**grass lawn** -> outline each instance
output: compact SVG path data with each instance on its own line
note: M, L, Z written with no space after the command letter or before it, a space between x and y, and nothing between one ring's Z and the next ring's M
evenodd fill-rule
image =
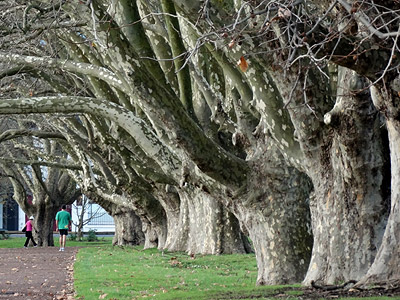
M216 299L277 299L289 299L293 300L314 299L312 300L327 299L316 294L311 298L299 285L273 286L255 286L257 275L256 260L254 254L240 255L199 255L192 258L185 253L175 253L163 252L156 249L143 250L143 247L111 247L111 236L95 242L84 242L67 241L67 246L85 246L79 250L74 267L74 280L76 295L76 300L93 300L97 299L116 300L151 298L156 299L205 299L209 300ZM15 248L22 247L25 240L23 237L0 240L0 248ZM400 299L400 297L392 296L393 297L335 298L350 300L360 299L365 300L389 300ZM55 243L58 244L58 237L55 237Z
M82 248L78 253L74 268L75 290L77 294L76 299L82 300L107 299L115 300L151 298L156 299L230 299L292 299L309 299L300 285L272 286L255 286L257 275L256 260L254 254L240 255L210 255L191 257L184 253L175 253L162 252L156 249L149 249L145 250L141 247L129 247L123 248L108 246ZM367 297L363 298L343 298L348 300L353 299L373 300L394 299L400 299L395 297ZM314 294L312 299L327 299ZM342 299L336 296L335 299Z
M78 299L135 299L149 297L160 299L233 299L240 294L242 298L267 295L276 293L276 289L281 287L256 287L257 267L254 255L241 255L197 256L193 259L184 253L164 253L156 249L150 249L144 250L140 247L133 247L121 248L109 246L93 247L81 249L78 254L74 269L75 287ZM291 289L290 285L284 287Z

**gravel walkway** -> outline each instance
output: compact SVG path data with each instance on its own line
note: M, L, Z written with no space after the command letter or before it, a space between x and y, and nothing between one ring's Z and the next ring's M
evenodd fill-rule
M70 300L74 299L73 294L73 264L79 247L67 247L64 252L59 252L59 247L41 247L33 248L4 248L0 249L0 299L21 300L43 299Z

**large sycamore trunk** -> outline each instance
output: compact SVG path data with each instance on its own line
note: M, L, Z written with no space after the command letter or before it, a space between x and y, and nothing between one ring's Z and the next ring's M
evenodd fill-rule
M153 248L164 249L165 241L166 243L167 231L167 224L166 222L161 224L160 222L154 223L143 217L142 219L141 217L142 225L142 229L145 236L144 249Z
M205 193L197 192L195 196L190 193L185 197L189 207L189 217L190 225L188 239L188 253L216 254L246 253L246 249L242 239L240 228L237 219L229 212L222 205L209 195Z
M359 284L379 283L388 284L400 284L400 201L400 126L399 122L392 121L388 121L387 124L389 135L391 154L391 163L392 171L391 184L392 188L391 192L391 207L390 214L381 246L373 264L369 270L367 275L361 280Z
M340 73L339 80L338 100L325 122L332 127L331 140L322 144L317 156L311 156L309 173L313 181L315 191L310 203L314 241L313 252L309 268L304 283L309 285L311 281L317 281L324 284L333 284L349 280L358 280L367 272L373 261L381 243L387 216L388 192L387 159L388 153L384 146L386 132L382 129L379 115L373 107L369 93L365 92L351 95L351 91L357 87L361 88L363 84L357 76L347 70Z
M312 239L310 221L310 214L308 206L308 200L311 189L311 183L309 178L295 169L286 166L276 150L260 147L257 152L262 154L252 161L253 176L243 199L234 204L234 212L243 227L247 228L256 255L258 270L257 285L284 284L300 282L304 278L311 255Z
M366 275L359 281L358 285L368 286L372 284L396 285L400 284L400 192L400 121L392 116L399 116L399 108L392 105L398 102L398 95L389 95L388 91L383 87L378 88L374 86L371 89L371 94L375 105L385 116L388 133L390 149L391 175L391 201L390 212L382 242L374 262Z
M53 230L53 226L55 217L59 207L48 206L44 205L39 205L36 212L34 223L34 231L33 235L36 243L40 246L45 247L50 246L54 246Z
M164 247L170 251L185 251L187 247L187 232L186 219L187 211L185 203L181 203L180 197L175 187L170 185L165 185L165 193L159 192L158 194L158 198L165 211L167 220L167 227L168 229L166 241Z
M133 210L123 207L119 207L113 212L112 216L114 220L115 226L115 234L112 243L114 245L122 246L129 245L131 246L144 244L144 234L142 230L142 224L139 217L135 213Z
M169 208L165 208L169 220L168 237L166 247L169 251L184 251L190 254L221 254L246 253L248 249L246 242L242 235L237 219L228 211L214 198L199 189L190 186L186 186L178 190L179 197L174 197L177 201L179 209L174 211ZM166 206L166 200L162 203Z

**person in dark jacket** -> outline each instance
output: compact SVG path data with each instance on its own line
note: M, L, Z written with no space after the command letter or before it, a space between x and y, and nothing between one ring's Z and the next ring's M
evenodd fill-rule
M31 240L35 248L37 245L33 238L32 232L33 230L33 221L34 217L32 215L27 222L25 226L26 228L25 234L26 236L26 240L24 246L24 248L27 248L30 240Z

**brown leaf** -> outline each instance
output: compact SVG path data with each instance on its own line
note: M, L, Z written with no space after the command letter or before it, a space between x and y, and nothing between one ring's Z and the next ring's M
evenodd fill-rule
M108 294L105 293L105 294L99 296L99 299L105 299L106 298Z
M241 71L246 72L246 71L248 68L248 64L244 57L242 56L241 56L239 61L238 64L241 70Z

